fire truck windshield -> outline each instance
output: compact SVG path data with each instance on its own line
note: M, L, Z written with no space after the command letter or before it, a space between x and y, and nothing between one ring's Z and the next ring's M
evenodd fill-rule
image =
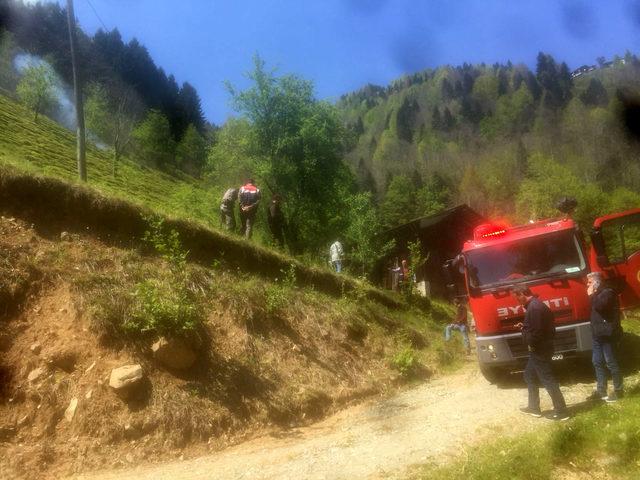
M481 288L499 285L516 283L542 277L574 274L583 271L586 266L583 252L573 230L567 230L498 244L465 252L469 285L474 288Z

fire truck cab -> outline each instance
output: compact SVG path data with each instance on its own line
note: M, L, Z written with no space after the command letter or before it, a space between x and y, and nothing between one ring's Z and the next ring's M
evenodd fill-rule
M591 245L588 249L580 231L572 219L546 220L514 227L497 224L483 224L475 228L473 240L466 241L458 258L449 263L449 269L461 273L476 327L477 357L482 372L489 381L496 381L504 371L521 368L528 355L517 324L524 320L525 309L512 297L510 289L515 285L527 285L554 313L556 327L554 360L559 361L591 354L590 303L586 290L586 275L591 271L601 271L619 292L621 308L632 308L640 305L640 208L595 219L591 238Z

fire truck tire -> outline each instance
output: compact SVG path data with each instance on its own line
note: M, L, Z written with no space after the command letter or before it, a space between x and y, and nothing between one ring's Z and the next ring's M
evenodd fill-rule
M505 371L499 368L489 366L480 364L480 370L482 374L487 381L492 384L496 384L503 380L505 376Z

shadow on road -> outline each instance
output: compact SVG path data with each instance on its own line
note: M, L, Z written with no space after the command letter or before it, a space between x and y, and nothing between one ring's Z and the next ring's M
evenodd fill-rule
M567 386L582 383L590 383L595 382L595 375L590 356L581 358L571 359L556 365L554 371L557 379L561 386ZM636 373L640 371L640 336L633 333L625 332L622 339L618 353L618 360L624 376L628 376ZM521 370L507 373L496 382L498 388L506 389L513 388L524 388L526 385L523 378L523 372Z

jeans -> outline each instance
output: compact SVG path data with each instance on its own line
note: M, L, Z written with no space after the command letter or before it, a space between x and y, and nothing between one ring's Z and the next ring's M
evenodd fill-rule
M530 352L529 357L524 373L524 379L527 384L528 390L528 405L529 409L540 410L539 383L544 386L551 398L555 412L560 413L566 411L566 404L558 384L553 375L551 362L551 354L546 354L534 352Z
M603 396L607 395L607 379L608 375L607 368L610 373L612 378L614 390L620 393L623 389L622 376L616 358L617 342L608 338L593 338L592 362L594 366L597 384L597 390L599 394Z
M445 341L449 341L451 337L451 330L455 329L460 331L462 335L465 348L468 352L470 349L470 343L468 333L468 329L467 325L463 324L450 324L445 327Z
M335 260L337 261L332 261L332 263L336 272L337 273L341 273L342 265L342 264L341 260Z

